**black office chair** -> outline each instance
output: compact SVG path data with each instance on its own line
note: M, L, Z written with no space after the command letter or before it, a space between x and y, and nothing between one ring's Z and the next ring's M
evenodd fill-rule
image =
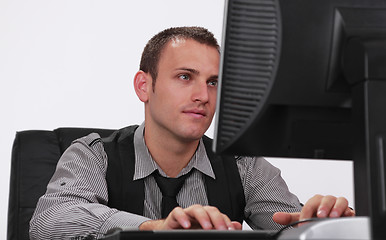
M77 128L59 128L52 131L36 130L32 130L17 132L14 142L12 152L10 186L8 212L8 220L7 239L18 240L29 239L29 222L35 209L39 197L45 193L47 185L55 170L57 162L64 151L71 143L74 139L87 135L92 132L98 132L103 138L108 136L115 130L107 129Z

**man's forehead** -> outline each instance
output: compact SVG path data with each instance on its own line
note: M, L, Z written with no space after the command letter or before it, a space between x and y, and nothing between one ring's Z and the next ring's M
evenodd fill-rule
M162 54L163 53L168 49L178 49L178 50L186 48L190 50L191 47L194 46L199 46L203 48L211 48L216 49L217 53L218 52L217 48L213 46L203 43L200 42L192 38L175 37L167 42L164 46L162 50Z
M193 39L187 38L176 38L169 41L165 46L159 59L158 66L163 65L163 66L168 65L169 67L173 66L173 69L184 68L196 69L197 67L199 68L197 64L201 62L205 62L205 59L213 59L213 53L210 49L208 52L207 48L213 48L217 54L215 55L217 62L219 59L219 54L216 48L206 44L201 43Z
M192 44L198 43L197 41L188 39L178 38L174 38L176 39L172 39L167 42L162 50L162 52L160 58L161 60L166 55L168 55L168 57L178 55L185 55L190 51L191 51Z
M171 45L172 47L176 47L182 44L186 43L186 39L184 38L178 37L176 37L172 39L167 43L167 45Z

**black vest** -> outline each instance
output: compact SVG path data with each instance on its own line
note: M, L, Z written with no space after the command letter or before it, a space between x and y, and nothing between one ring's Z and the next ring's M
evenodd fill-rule
M134 145L133 139L135 130L138 126L130 126L115 132L107 138L102 139L108 158L108 166L106 176L109 197L108 206L112 208L137 214L143 216L144 194L144 183L143 179L133 181L135 160ZM231 220L242 222L244 218L245 198L243 189L237 166L234 157L220 157L214 154L211 149L211 139L204 136L204 145L216 177L215 180L205 175L205 183L208 200L209 205L217 207L220 211L228 216Z

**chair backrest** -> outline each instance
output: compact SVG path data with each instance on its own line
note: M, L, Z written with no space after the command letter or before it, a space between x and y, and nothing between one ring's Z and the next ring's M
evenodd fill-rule
M29 222L35 209L38 200L46 191L46 187L54 172L58 161L63 152L70 145L73 140L87 135L92 132L100 133L101 137L106 137L116 130L106 129L80 128L59 128L53 131L37 130L32 130L17 132L14 142L12 151L10 188L8 210L8 220L7 239L14 239L16 240L29 239Z

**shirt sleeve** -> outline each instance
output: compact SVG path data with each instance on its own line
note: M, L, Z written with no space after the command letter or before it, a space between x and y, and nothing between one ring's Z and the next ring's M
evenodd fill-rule
M59 161L55 172L47 187L47 191L39 200L35 211L30 223L30 239L61 239L80 238L86 236L96 238L103 237L108 230L118 227L122 228L131 227L137 227L149 218L107 207L108 198L107 185L105 178L107 167L107 157L103 148L103 144L98 134L93 133L83 138L76 140L72 144L64 153Z
M278 211L291 212L297 212L301 211L301 205L297 197L290 192L285 182L281 176L280 170L272 165L265 158L247 157L238 157L237 162L244 190L246 205L244 215L245 213L246 220L245 220L252 229L268 229L277 230L282 228L283 226L274 222L272 218L273 214Z

